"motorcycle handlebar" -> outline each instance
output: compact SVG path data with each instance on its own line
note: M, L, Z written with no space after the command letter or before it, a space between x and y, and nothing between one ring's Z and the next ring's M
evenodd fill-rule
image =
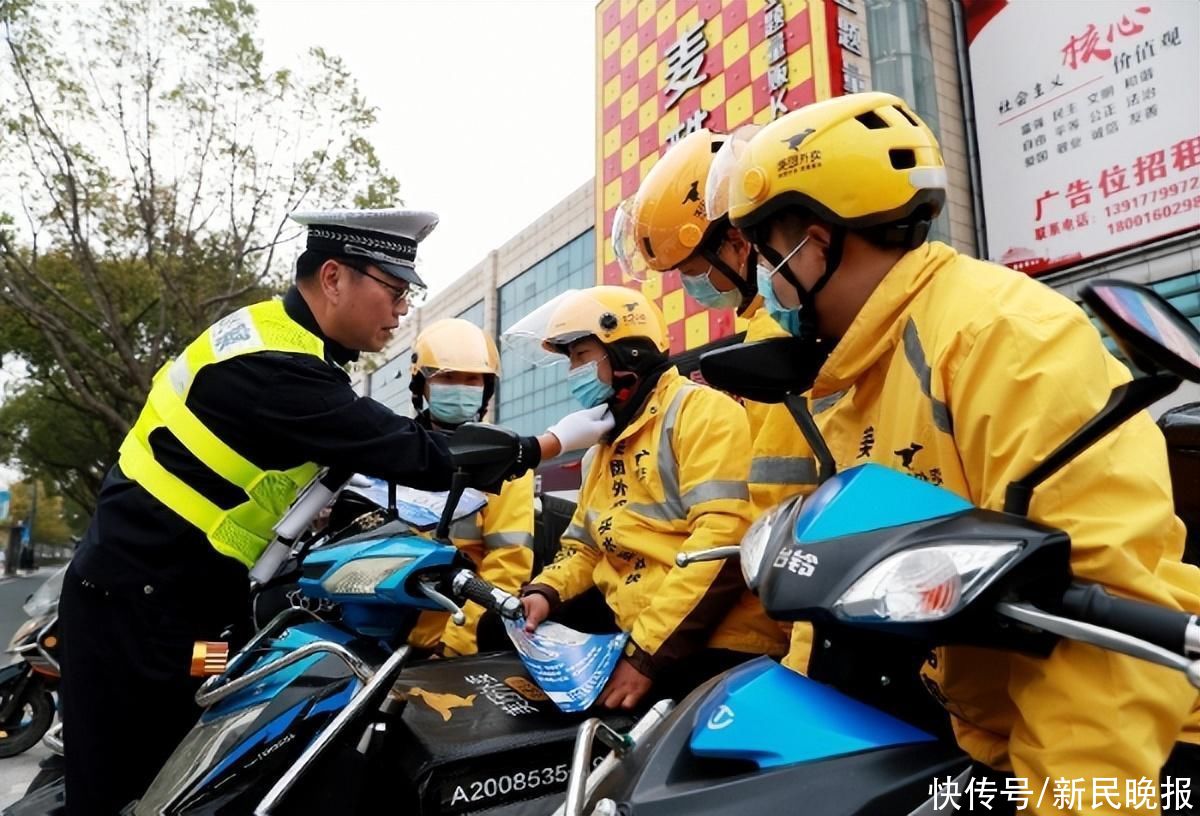
M503 617L515 620L523 614L523 606L517 598L485 581L469 570L461 570L453 576L451 585L454 594L472 601L487 609Z
M1072 618L1127 634L1157 645L1176 654L1200 656L1200 643L1196 641L1200 630L1196 617L1189 613L1165 608L1152 604L1113 596L1099 585L1071 584L1062 597L1062 610Z

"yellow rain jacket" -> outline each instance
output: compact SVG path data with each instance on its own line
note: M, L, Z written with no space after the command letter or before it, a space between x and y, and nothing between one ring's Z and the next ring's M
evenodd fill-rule
M813 412L840 470L872 460L944 487L985 508L1002 510L1006 485L1028 471L1104 406L1113 387L1130 379L1129 372L1107 352L1084 313L1057 292L1014 271L963 256L941 243L929 243L906 254L880 283L820 371L809 397ZM1046 658L968 647L940 648L926 668L926 679L949 710L958 742L977 760L1026 780L1035 792L1050 778L1156 778L1198 696L1178 672L1065 639ZM1072 544L1071 564L1075 578L1101 583L1119 595L1200 613L1200 570L1180 563L1184 540L1183 524L1174 516L1164 439L1145 411L1094 445L1035 490L1029 516L1070 533ZM774 453L804 458L802 440ZM1035 814L1059 813L1049 796ZM759 448L755 461L759 465L771 450ZM769 489L760 480L755 492L764 497Z
M533 566L534 498L534 477L531 471L519 478L505 483L497 496L488 496L488 505L472 517L458 520L451 525L450 536L453 544L471 558L480 577L501 589L516 594L531 575ZM467 602L462 607L467 619L463 626L453 624L448 613L428 611L422 614L409 637L409 644L423 648L433 648L440 642L458 656L477 653L476 631L485 609L473 602Z
M577 512L564 535L558 558L538 575L527 589L544 593L554 606L596 585L604 594L620 628L632 634L625 656L647 675L703 647L782 655L786 638L743 583L736 559L697 563L685 568L675 567L675 554L738 543L749 525L750 513L746 481L751 443L744 412L730 397L688 380L671 367L662 376L637 417L611 442L594 447L589 454Z
M812 452L787 408L781 404L755 404L763 408L759 430L753 439L749 486L752 509L755 518L796 494L808 494L816 488L817 466ZM801 673L807 673L812 643L812 627L810 623L797 621L790 625L790 646L782 664Z
M746 335L743 342L750 343L766 339L788 336L786 331L769 315L766 309L760 306L749 319ZM757 438L769 412L771 405L747 400L743 402L750 425L751 441Z

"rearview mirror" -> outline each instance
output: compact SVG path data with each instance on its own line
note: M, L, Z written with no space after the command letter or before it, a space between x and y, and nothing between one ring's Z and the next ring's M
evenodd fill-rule
M465 423L459 427L449 439L449 449L451 461L455 468L468 472L470 485L489 486L500 484L518 457L519 439L516 433L505 427L478 423Z
M736 345L704 353L700 358L700 370L706 382L719 389L755 402L766 403L781 403L788 394L801 394L810 389L825 357L812 342L793 337L783 337Z
M1111 334L1123 353L1141 370L1150 374L1164 370L1189 381L1200 381L1200 333L1192 323L1157 293L1146 287L1122 281L1098 281L1085 286L1082 296Z

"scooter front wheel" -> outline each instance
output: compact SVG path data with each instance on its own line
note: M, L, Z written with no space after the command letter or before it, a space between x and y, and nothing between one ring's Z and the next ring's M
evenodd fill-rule
M56 708L52 695L39 684L31 684L23 691L23 699L19 701L11 716L5 721L0 723L0 758L12 757L21 753L36 745L52 724Z

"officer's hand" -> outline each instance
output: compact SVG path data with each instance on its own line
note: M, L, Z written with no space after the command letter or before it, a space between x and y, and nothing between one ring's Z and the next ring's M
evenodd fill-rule
M524 610L525 624L525 631L532 634L541 622L547 618L550 612L550 602L544 595L535 592L524 596L520 599Z
M641 699L651 688L652 680L638 670L627 660L622 658L617 664L599 698L603 706L610 709L623 708L627 710L634 708Z
M587 449L598 442L604 435L614 427L615 421L606 403L569 414L548 429L548 433L552 434L561 442L563 452Z

